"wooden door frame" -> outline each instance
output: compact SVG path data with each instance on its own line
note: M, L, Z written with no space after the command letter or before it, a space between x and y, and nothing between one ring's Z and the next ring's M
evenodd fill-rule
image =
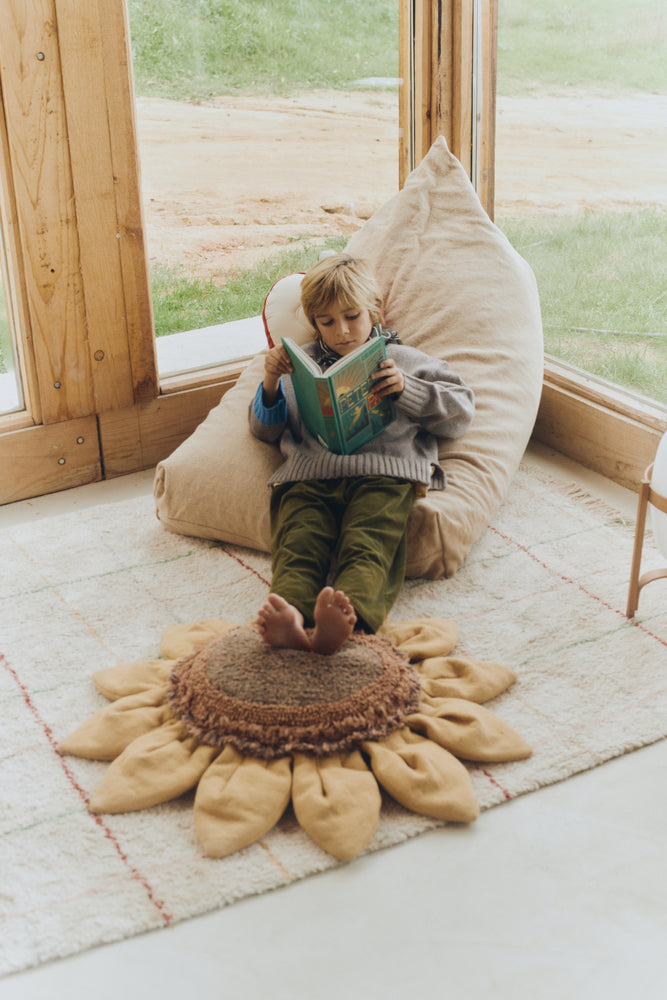
M9 268L9 294L20 341L18 356L26 400L26 411L0 417L0 504L150 467L186 438L237 379L241 364L160 382L157 366L141 192L126 0L4 0L0 7L0 203ZM441 134L476 184L483 206L493 216L495 105L495 63L498 0L399 0L400 21L399 172L402 181ZM666 411L630 398L562 365L548 361L535 437L617 481L636 488L667 424Z

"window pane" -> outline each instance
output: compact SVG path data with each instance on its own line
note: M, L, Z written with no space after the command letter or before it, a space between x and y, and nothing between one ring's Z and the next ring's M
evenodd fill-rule
M587 4L555 5L547 0L500 0L499 25L495 220L535 270L541 295L547 353L594 374L667 405L667 241L665 237L667 217L667 12L663 0L588 0Z
M2 266L2 280L0 284L0 414L8 413L24 408L20 379L15 362L14 340L7 293L6 268L6 255L0 234L0 255Z
M260 313L267 288L282 275L307 268L325 248L340 249L373 211L398 190L398 0L235 0L129 0L142 181L159 363L162 376L252 354L266 345Z

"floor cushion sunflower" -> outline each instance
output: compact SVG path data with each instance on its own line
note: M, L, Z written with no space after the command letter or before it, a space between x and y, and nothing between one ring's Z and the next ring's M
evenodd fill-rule
M506 667L451 654L457 642L454 623L432 620L384 626L383 635L354 634L337 653L328 656L267 646L255 625L239 627L220 620L170 628L162 635L161 658L101 670L93 676L96 686L111 702L61 742L62 752L112 762L89 802L92 812L115 813L147 808L195 790L193 808L195 832L206 855L224 857L258 840L278 823L290 802L299 825L325 850L342 861L358 855L374 836L385 792L406 808L441 820L467 823L476 819L479 809L465 761L507 761L531 755L524 740L483 705L513 683L516 675Z

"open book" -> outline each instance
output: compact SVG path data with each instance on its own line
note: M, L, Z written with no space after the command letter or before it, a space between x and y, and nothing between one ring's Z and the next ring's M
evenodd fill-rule
M381 336L369 340L349 354L342 357L324 372L291 338L282 338L282 342L290 357L294 368L291 378L302 419L312 434L330 451L340 454L349 454L382 432L397 416L390 398L379 399L369 376L379 368L380 362L386 358L385 342Z

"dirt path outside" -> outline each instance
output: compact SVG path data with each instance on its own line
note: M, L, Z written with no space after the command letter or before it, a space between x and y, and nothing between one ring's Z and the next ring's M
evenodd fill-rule
M199 105L143 98L136 103L149 254L151 260L201 275L224 275L231 270L241 270L294 240L351 234L397 190L397 103L395 95L382 92L311 92L288 98L223 97L213 104ZM538 212L610 211L639 204L667 206L667 96L644 95L630 98L582 97L501 98L498 102L496 165L496 218Z

